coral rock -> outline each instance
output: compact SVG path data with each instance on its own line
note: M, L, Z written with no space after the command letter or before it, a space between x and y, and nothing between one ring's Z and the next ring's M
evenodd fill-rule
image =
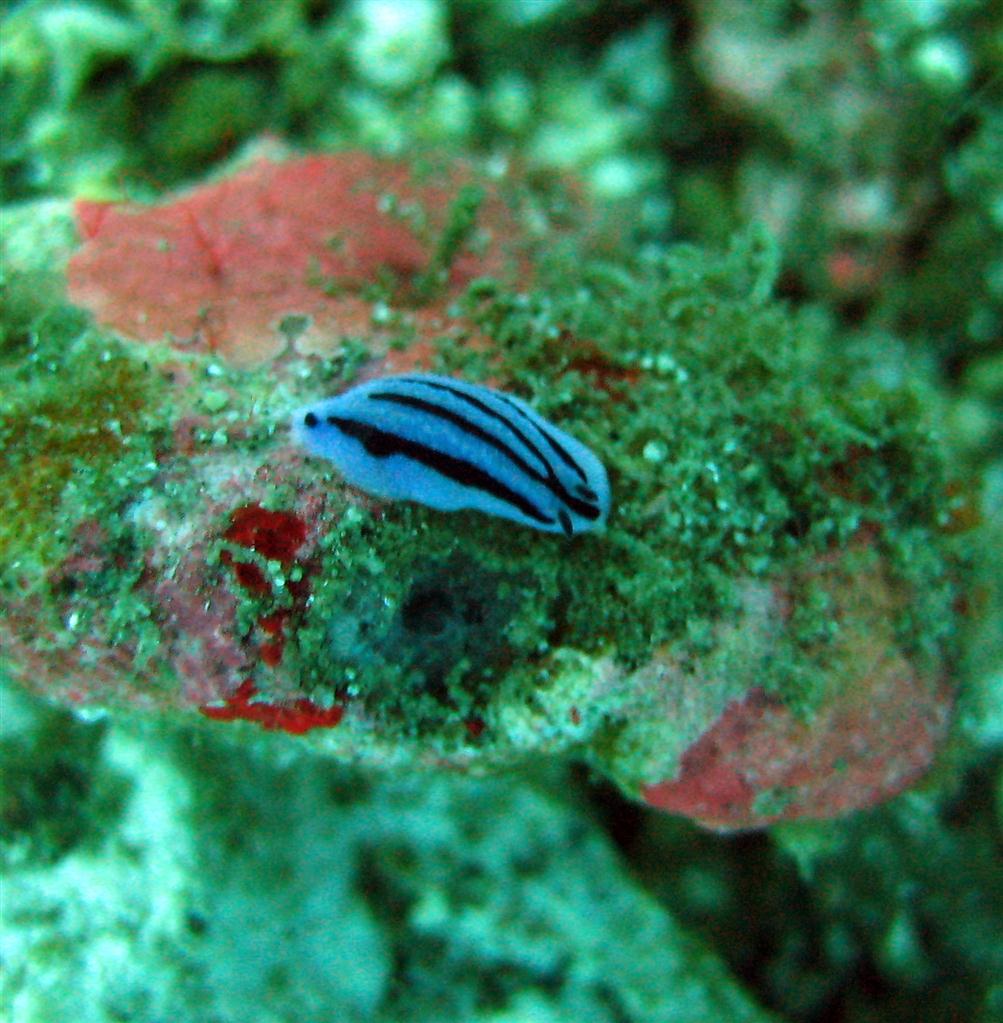
M80 201L75 210L84 245L70 260L68 279L70 300L91 310L100 324L127 338L154 343L166 341L184 350L214 352L235 365L250 366L271 360L285 348L293 332L299 352L332 351L341 337L371 331L373 303L362 291L382 274L404 289L428 266L433 254L428 241L442 231L451 199L470 178L470 172L456 165L422 180L408 167L355 152L272 163L264 159L220 182L201 186L167 203L149 207ZM482 254L460 253L449 269L449 286L459 288L479 274L500 274L518 254L494 243ZM478 224L491 242L510 241L515 233L511 214L499 200L488 198Z

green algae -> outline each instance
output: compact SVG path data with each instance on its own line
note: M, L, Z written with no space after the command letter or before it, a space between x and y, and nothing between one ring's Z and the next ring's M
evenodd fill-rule
M148 133L148 143L153 157L172 167L194 167L228 152L234 139L248 137L255 125L255 111L266 105L266 83L252 71L240 72L211 68L183 77L149 98L161 108L162 113Z
M416 1L405 18L374 2L329 6L302 0L235 5L204 0L182 5L102 0L74 3L32 1L3 13L0 71L10 102L1 105L0 187L5 195L18 198L54 187L105 193L156 182L166 186L206 171L211 163L264 130L280 132L311 148L350 144L399 153L415 143L471 150L483 144L485 132L528 143L540 168L582 171L605 196L620 197L662 184L656 145L676 121L666 111L671 79L664 23L655 18L611 43L604 59L565 61L551 67L556 23L548 16L514 34L507 18L479 4L452 17L443 5ZM478 88L458 63L451 33L461 23L479 58L491 65L485 88ZM654 133L623 105L633 101L663 125ZM504 60L524 66L518 75Z
M685 822L664 818L651 820L631 855L647 886L695 933L725 950L730 967L750 981L769 1007L785 1019L808 1020L826 1016L837 1005L852 1018L947 1020L958 1017L988 1023L996 1017L1000 947L993 935L1003 897L992 831L1001 818L992 806L993 779L999 777L999 756L972 770L963 786L914 793L838 822L800 821L773 826L768 836L740 835L722 843L720 837L696 833Z
M39 318L32 327L36 339L27 355L9 360L5 370L22 385L0 398L0 438L5 454L0 480L6 511L0 533L0 555L7 580L22 573L28 577L59 559L76 525L119 507L154 471L150 412L160 392L149 368L123 353L116 342L87 329L79 315L59 307Z
M544 271L541 287L524 295L488 281L475 282L460 305L496 347L486 353L439 345L436 370L461 371L472 380L490 373L601 454L610 471L615 504L607 530L566 541L464 512L446 516L419 507L385 504L378 514L333 511L311 605L295 636L296 668L306 689L362 696L371 711L407 730L479 716L499 695L499 675L511 699L534 689L554 650L572 649L596 656L611 654L627 670L641 666L665 643L681 641L697 655L701 636L736 607L741 579L782 579L798 604L789 634L765 662L761 682L801 715L809 715L843 672L826 673L826 651L842 628L832 615L833 587L880 556L904 597L894 636L902 650L936 672L951 642L955 560L939 534L949 505L942 452L908 390L850 383L829 325L812 312L795 314L767 297L778 261L767 237L755 231L738 237L729 253L718 257L684 246L649 261L592 262L577 276L563 256ZM417 667L400 651L400 637L435 646L474 593L500 610L491 627L505 637L482 660L461 648L451 666ZM862 549L832 580L810 571L800 589L795 580L820 557ZM441 609L424 634L401 623L422 593ZM420 581L452 564L449 580L429 589ZM485 579L494 580L494 601L481 590Z
M814 577L802 593L792 583L815 559L872 537L905 595L896 625L901 648L937 667L951 632L952 560L936 536L949 511L941 455L909 390L853 379L831 326L812 310L795 314L769 297L778 269L778 251L767 234L755 228L739 236L722 256L685 245L655 254L583 259L574 237L554 245L534 290L520 294L490 279L475 281L455 306L494 346L473 350L442 338L433 368L477 379L493 376L601 453L611 472L615 508L607 530L566 542L467 513L451 516L400 504L346 517L332 507L319 566L310 569L312 596L286 646L284 663L294 681L321 703L358 696L379 719L413 737L441 727L461 730L499 706L529 702L565 651L612 659L627 671L641 667L667 642L704 656L715 624L737 611L743 579L781 580L798 601L791 631L764 662L759 681L804 717L827 696L837 672L826 672L826 646L839 638L826 581ZM148 446L131 463L118 437L75 420L53 424L42 373L19 401L50 431L32 434L13 421L12 468L44 456L52 492L77 500L70 527L101 508L112 508L154 463ZM111 406L86 362L106 340L74 323L37 334L58 355L48 372L72 374L82 385L73 415L145 433L147 446L177 412L156 405L154 376L141 362L108 353L109 383L123 409ZM207 360L191 402L212 414L192 439L247 454L266 452L275 443L276 423L254 418L260 402L274 403L268 371L241 375ZM238 632L247 638L264 615L295 609L281 564L223 543L209 552L255 565L272 595L254 594L228 579L238 601ZM114 607L113 639L138 632L146 659L157 645L149 608L128 597L136 573L117 571L85 578L81 595ZM474 228L479 195L455 205L438 247L450 261ZM341 357L317 365L317 378L350 379L364 352L349 338ZM12 531L43 563L59 553L39 542L46 523L37 506L23 509L37 532ZM409 315L397 311L388 290L385 303L391 347L410 340ZM136 540L118 528L116 564L137 564ZM296 496L287 486L264 501L277 510L293 506ZM68 645L91 620L84 615L63 637ZM251 422L234 433L228 423Z
M415 280L414 289L417 297L426 303L440 293L448 281L449 272L455 259L470 242L476 231L478 213L485 197L484 189L480 186L466 185L461 187L449 208L446 222L435 244L428 266Z

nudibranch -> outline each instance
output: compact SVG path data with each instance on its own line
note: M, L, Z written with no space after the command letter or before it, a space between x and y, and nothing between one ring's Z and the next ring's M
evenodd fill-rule
M442 510L476 509L546 531L568 535L603 528L609 511L610 491L606 468L589 448L542 418L525 401L492 389L433 374L414 374L379 378L296 411L293 423L295 436L313 453L331 460L350 484L380 498L411 500Z

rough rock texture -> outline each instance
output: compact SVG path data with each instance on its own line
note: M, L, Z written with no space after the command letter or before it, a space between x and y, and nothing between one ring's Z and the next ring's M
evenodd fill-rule
M496 769L560 752L581 756L644 802L723 828L758 826L782 818L836 815L894 795L927 769L948 721L953 567L939 536L953 508L937 453L907 394L851 386L823 359L825 332L768 301L777 259L767 237L750 231L720 258L685 249L643 261L609 253L609 237L587 234L566 195L538 195L514 177L490 181L470 168L407 166L354 155L253 161L232 176L149 207L76 205L82 247L68 260L69 298L88 307L104 330L87 329L71 308L35 327L48 362L13 354L19 384L5 404L9 519L0 536L5 584L1 630L9 674L50 698L94 708L137 707L286 732L315 750L366 764ZM350 382L419 365L520 392L602 454L613 478L614 512L607 532L566 541L477 515L374 502L297 448L287 428L290 409Z

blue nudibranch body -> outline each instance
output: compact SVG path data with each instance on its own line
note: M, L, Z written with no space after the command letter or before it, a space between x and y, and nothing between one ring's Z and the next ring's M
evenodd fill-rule
M599 459L583 444L546 421L522 400L498 391L438 375L416 374L377 379L297 411L293 423L295 435L310 451L333 461L349 483L378 497L416 501L441 510L476 509L540 529L568 535L603 527L610 507L610 491L606 471Z

